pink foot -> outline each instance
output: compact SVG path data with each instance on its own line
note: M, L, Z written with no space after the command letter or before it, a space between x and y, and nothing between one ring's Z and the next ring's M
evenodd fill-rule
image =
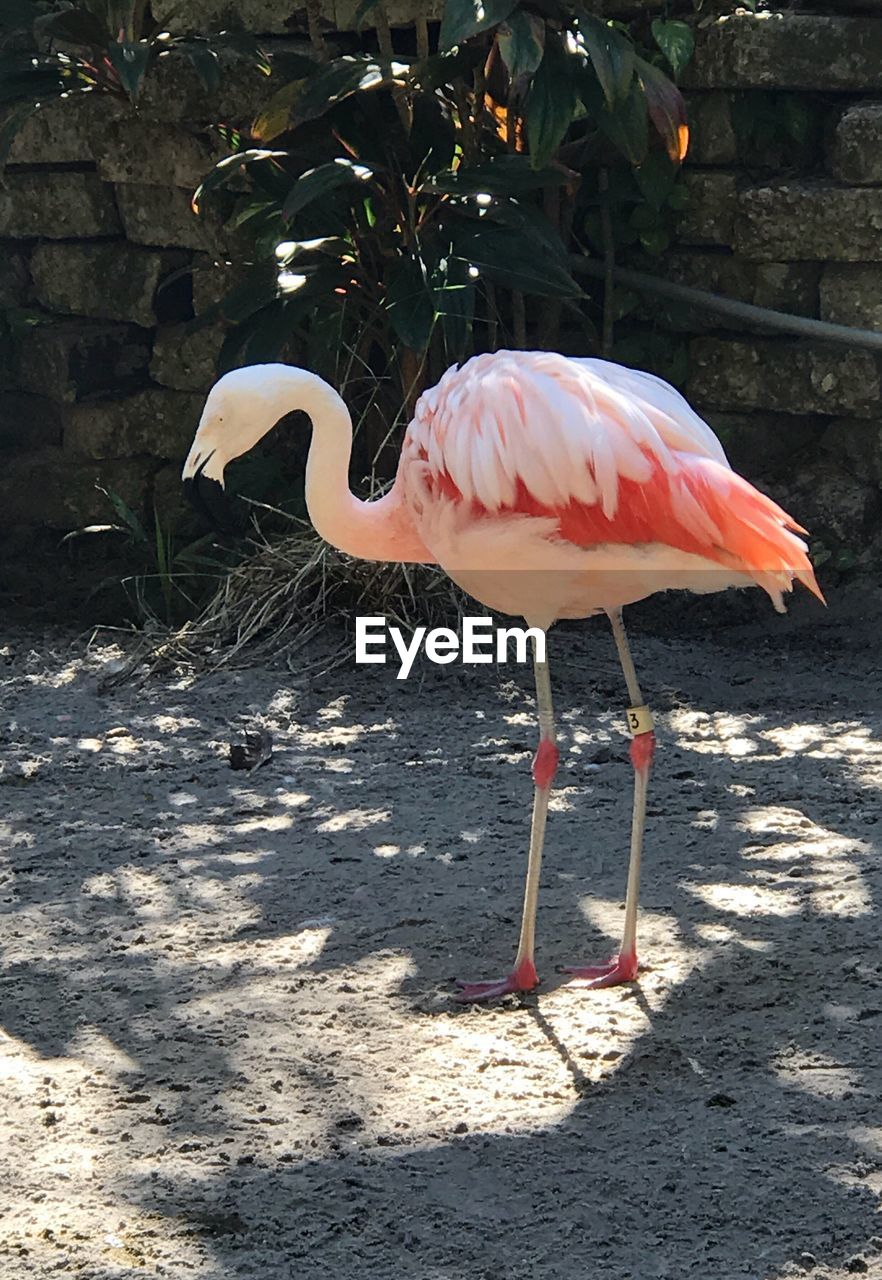
M532 990L539 981L533 961L527 957L506 977L501 979L473 983L459 982L460 991L456 998L460 1003L481 1002L501 997L507 994Z
M581 967L565 967L564 972L572 974L578 985L584 985L590 989L599 989L633 981L637 978L639 968L636 952L620 953L604 965Z

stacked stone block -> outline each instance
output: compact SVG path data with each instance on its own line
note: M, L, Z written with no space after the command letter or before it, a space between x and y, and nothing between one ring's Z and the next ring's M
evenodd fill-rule
M149 511L154 495L172 520L179 504L168 501L212 378L223 334L217 325L192 332L194 280L222 274L220 264L229 245L222 227L208 214L196 218L190 205L194 189L223 152L213 123L247 124L266 93L266 78L241 60L225 67L218 94L208 98L189 64L169 56L151 71L139 109L96 94L50 102L29 118L15 140L0 190L0 445L0 534L32 527L64 532L108 519L113 513L103 489L114 491L138 512Z
M688 73L687 94L695 133L688 174L692 202L683 220L680 248L667 265L672 277L767 307L882 332L882 16L843 14L844 5L830 6L827 14L770 13L725 15L699 28L696 57ZM734 461L755 475L768 475L785 498L789 487L801 518L829 548L847 548L870 564L882 549L882 442L879 356L861 348L816 343L763 331L734 331L731 319L704 313L678 317L684 328L703 332L691 344L687 395L725 437ZM788 99L812 118L811 137L763 143L737 127L754 105L785 111Z

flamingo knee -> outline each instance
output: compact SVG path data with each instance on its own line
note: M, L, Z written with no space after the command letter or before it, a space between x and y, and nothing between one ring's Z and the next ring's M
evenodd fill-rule
M532 775L536 786L543 790L550 788L557 769L560 754L556 745L551 739L543 737L540 743L532 764Z

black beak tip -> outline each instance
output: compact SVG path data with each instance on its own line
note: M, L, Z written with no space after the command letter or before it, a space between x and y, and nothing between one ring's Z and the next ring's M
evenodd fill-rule
M240 535L243 531L242 523L236 519L234 511L223 487L218 481L208 478L199 470L196 475L183 481L184 492L187 499L195 509L217 533L234 536Z

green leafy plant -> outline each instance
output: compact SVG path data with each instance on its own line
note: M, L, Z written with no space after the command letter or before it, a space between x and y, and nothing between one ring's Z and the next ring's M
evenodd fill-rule
M621 25L601 20L578 5L549 0L540 7L514 0L447 0L436 48L398 54L380 21L377 50L346 55L319 65L299 58L239 146L208 176L195 196L198 209L210 199L226 199L231 227L251 232L255 268L215 312L234 324L222 356L226 365L278 358L293 348L333 380L341 351L368 371L382 366L391 382L390 403L409 410L421 388L454 360L483 347L533 344L554 346L565 309L590 328L580 287L571 274L569 254L592 239L585 228L598 201L597 173L624 167L638 202L665 187L650 224L633 229L647 251L663 247L657 223L672 206L671 191L688 138L683 100L662 65L679 72L691 52L691 29L679 22L654 22L651 48L639 47ZM361 14L383 8L367 0Z
M4 162L12 141L27 116L47 99L84 92L99 92L137 103L148 69L163 55L175 49L192 63L207 93L217 89L221 76L219 53L224 50L257 62L268 74L269 64L257 41L243 33L173 35L152 18L148 0L6 0L0 11L0 109L9 108L0 130L0 163ZM178 12L186 12L186 5L181 4Z
M121 534L129 556L143 567L120 581L127 591L139 622L157 622L170 626L193 616L234 561L214 544L213 534L202 535L180 544L178 535L170 525L164 522L157 508L153 508L153 528L149 528L119 494L98 486L109 502L115 517L111 522L85 526L66 535L61 542L67 543L85 536Z

